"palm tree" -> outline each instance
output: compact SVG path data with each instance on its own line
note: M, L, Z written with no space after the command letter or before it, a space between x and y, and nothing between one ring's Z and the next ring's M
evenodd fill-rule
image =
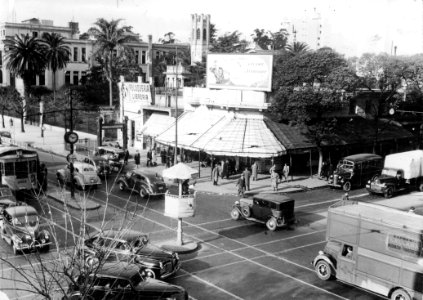
M21 120L21 129L24 133L24 129L23 125L26 114L26 101L29 97L31 82L34 77L44 71L46 64L46 60L44 55L42 46L39 39L35 37L31 37L27 34L23 36L16 34L14 38L9 37L4 40L5 50L5 57L7 61L7 68L14 74L22 78L24 86L24 98L22 102L22 106L23 112Z
M93 24L97 27L92 27L87 31L93 35L96 39L95 45L97 46L96 54L102 56L105 61L106 61L105 68L107 79L109 83L109 103L111 107L113 103L112 93L113 71L113 51L120 47L125 47L125 43L138 40L133 36L126 33L132 33L132 26L125 26L119 27L120 19L108 21L103 18L100 18Z
M309 51L309 48L307 44L302 42L293 42L293 43L286 46L287 53L288 52L289 52L295 55L304 53Z
M47 63L47 68L51 69L53 77L52 85L53 91L53 99L56 100L56 74L57 70L66 68L67 64L70 59L70 48L66 45L65 38L59 34L55 33L51 33L45 32L42 37L42 42L44 47L46 63Z

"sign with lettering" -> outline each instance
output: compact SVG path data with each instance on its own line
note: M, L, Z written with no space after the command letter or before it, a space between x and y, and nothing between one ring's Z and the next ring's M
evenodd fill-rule
M245 54L208 54L207 59L207 88L230 89L266 91L271 91L272 75L273 59L273 55Z
M128 111L136 113L140 110L141 106L150 105L152 101L151 90L150 84L146 83L128 82L123 82L121 86L121 95L124 106L125 111Z

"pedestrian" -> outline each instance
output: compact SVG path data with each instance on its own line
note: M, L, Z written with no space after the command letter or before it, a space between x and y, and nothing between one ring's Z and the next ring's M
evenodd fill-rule
M138 150L136 150L136 153L134 157L135 162L136 166L136 168L138 168L140 164L140 154Z
M234 167L236 175L240 169L240 162L239 157L235 157L235 165Z
M44 193L47 189L48 177L48 170L45 164L43 162L40 166L40 183L42 191L44 191Z
M344 201L348 201L349 199L349 195L347 191L343 196L342 200Z
M283 168L283 174L284 180L289 181L288 179L290 168L288 164L287 166L286 162Z
M278 189L278 182L279 176L273 169L271 172L271 186L273 189L273 191L277 191Z
M11 117L9 123L10 121L10 127L13 127L13 120Z
M257 181L257 179L258 165L256 161L255 160L251 167L252 171L252 175L253 181Z
M243 197L244 197L245 187L245 179L243 174L241 174L241 175L236 184L236 185L238 188L238 196Z
M219 165L215 165L212 171L212 175L213 185L218 185L219 171Z
M230 171L230 163L229 159L226 159L225 166L225 171L226 179L229 179Z
M166 164L166 153L165 149L161 149L160 153L161 159L161 164L164 165Z
M149 151L148 149L147 156L147 167L150 167L151 166L152 158L152 153L151 148Z
M222 159L221 164L221 177L223 180L226 176L227 178L227 164L224 159Z
M152 161L152 166L156 166L157 164L157 157L156 152L153 148L152 154L152 158L151 163Z
M124 165L127 165L129 157L129 153L128 149L125 149L124 160Z
M243 173L244 178L245 182L245 187L247 191L250 191L250 181L251 173L248 168L249 167L246 167Z

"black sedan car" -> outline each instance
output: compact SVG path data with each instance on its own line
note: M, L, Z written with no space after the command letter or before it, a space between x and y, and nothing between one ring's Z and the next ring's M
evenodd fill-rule
M85 258L89 261L89 259L96 259L99 257L117 257L119 261L124 261L136 264L144 269L143 272L147 277L160 279L164 279L176 273L180 267L180 261L177 253L168 252L149 244L148 236L132 230L124 230L122 231L110 230L96 233L93 237L86 239L84 243L85 247L82 251Z
M167 189L165 184L162 178L156 174L148 173L143 172L137 169L130 171L120 177L117 181L120 191L127 190L139 193L141 197L146 198L152 195L156 195L165 194Z
M117 299L115 300L126 299L138 300L145 299L163 299L188 300L188 293L181 287L150 278L143 277L138 266L124 263L106 263L97 270L87 275L80 275L76 277L75 281L70 284L66 299Z
M35 250L33 249L48 251L51 243L50 239L51 237L47 230L40 230L39 225L39 219L37 211L32 206L26 205L21 205L17 206L11 206L3 210L1 219L0 220L0 237L12 246L15 255L24 250Z

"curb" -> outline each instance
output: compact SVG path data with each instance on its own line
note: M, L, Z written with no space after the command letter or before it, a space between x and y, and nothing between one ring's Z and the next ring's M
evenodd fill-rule
M81 206L77 205L79 206L74 205L72 202L70 202L66 203L66 207L67 206L73 209L78 210L82 210ZM55 201L64 205L64 201L62 201L62 200L52 196L49 194L48 193L47 197ZM96 205L92 207L87 207L86 209L87 211L96 210L102 207L101 206L101 205L96 203Z

